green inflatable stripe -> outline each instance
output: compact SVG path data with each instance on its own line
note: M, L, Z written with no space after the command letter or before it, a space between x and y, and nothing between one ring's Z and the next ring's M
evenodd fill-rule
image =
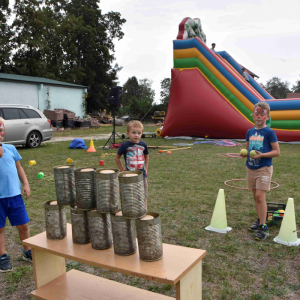
M271 123L271 128L274 129L290 129L294 130L296 129L300 129L300 120L272 120Z
M198 58L195 57L193 58L174 59L174 68L184 69L187 68L199 68L207 78L230 102L233 105L251 122L253 123L252 112L219 81L212 73ZM271 120L271 128L276 129L300 129L300 120Z

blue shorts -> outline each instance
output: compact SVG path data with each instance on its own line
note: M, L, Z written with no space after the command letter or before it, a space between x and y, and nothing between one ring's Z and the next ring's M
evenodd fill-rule
M0 198L0 228L1 228L5 227L6 221L7 216L12 226L22 225L28 223L30 220L27 213L23 199L21 195L16 196L4 198Z

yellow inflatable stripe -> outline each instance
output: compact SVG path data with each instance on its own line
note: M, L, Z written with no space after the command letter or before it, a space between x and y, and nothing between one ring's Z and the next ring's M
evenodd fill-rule
M254 105L241 93L216 69L198 50L197 48L191 48L187 49L182 49L174 50L174 59L187 58L191 58L195 57L199 59L212 73L223 85L251 111L253 111L253 109Z
M283 110L281 111L271 111L270 113L272 121L273 120L300 120L300 110Z

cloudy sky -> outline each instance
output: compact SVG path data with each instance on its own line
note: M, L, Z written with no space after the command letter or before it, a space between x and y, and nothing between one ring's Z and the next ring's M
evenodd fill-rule
M238 62L259 76L258 82L265 82L275 76L291 83L290 88L300 77L300 0L246 0L242 1L232 0L188 0L184 1L172 0L100 0L100 6L101 12L118 11L127 21L123 26L124 38L116 43L116 62L123 67L119 74L119 84L123 85L129 77L135 76L139 79L147 78L153 81L152 87L156 92L156 101L159 103L160 81L171 76L171 69L173 65L173 48L172 41L176 39L178 32L178 25L184 17L200 18L207 40L208 47L215 41L217 51L226 51Z

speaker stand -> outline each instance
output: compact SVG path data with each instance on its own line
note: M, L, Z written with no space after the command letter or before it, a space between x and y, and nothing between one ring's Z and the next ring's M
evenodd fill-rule
M115 144L115 136L119 137L123 142L125 141L122 137L117 134L115 130L115 105L113 105L113 131L111 135L108 139L103 147L103 149L107 149L106 145L109 143L109 145L108 149L110 149L111 145L111 144Z

